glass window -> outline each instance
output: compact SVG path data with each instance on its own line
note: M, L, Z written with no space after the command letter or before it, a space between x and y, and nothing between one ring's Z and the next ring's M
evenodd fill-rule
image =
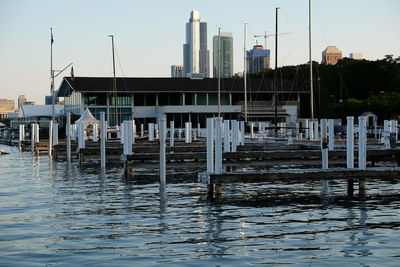
M150 94L146 94L145 97L146 99L145 100L146 106L156 106L156 93L148 93Z
M164 106L169 105L169 98L168 93L159 93L158 96L158 105L160 106Z
M198 93L197 96L197 101L196 105L206 105L207 103L207 98L205 97L207 97L205 93Z
M181 105L181 94L179 93L170 93L169 96L169 105Z
M194 103L194 93L185 93L185 105L193 105Z
M208 105L217 105L218 103L218 94L216 93L209 93L208 96Z
M145 97L143 93L135 93L134 96L134 106L144 106L145 104Z

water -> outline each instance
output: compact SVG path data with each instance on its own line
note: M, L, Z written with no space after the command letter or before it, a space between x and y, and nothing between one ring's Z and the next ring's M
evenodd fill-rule
M65 163L50 162L47 156L33 158L29 152L21 153L15 148L0 145L0 149L8 151L10 155L0 155L0 266L199 266L289 265L300 266L375 266L379 265L398 266L400 262L400 208L399 184L386 182L367 182L368 199L346 199L345 194L346 189L344 183L332 183L328 186L318 183L290 184L259 184L224 186L224 198L220 202L207 200L204 186L194 182L196 174L190 174L186 180L161 188L155 183L146 184L124 179L122 168L109 169L103 174L93 167L80 167L74 163L69 166Z

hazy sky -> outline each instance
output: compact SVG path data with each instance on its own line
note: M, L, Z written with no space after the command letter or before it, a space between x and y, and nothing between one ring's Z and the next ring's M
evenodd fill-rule
M279 31L293 33L279 37L279 55L278 65L290 65L308 62L308 0L256 0L248 1L226 0L202 0L198 1L184 0L154 0L150 1L128 0L0 0L0 98L4 98L17 100L18 95L23 94L39 104L44 103L44 96L49 94L50 82L50 27L53 27L54 42L53 53L55 69L61 69L71 62L74 63L75 76L112 76L111 51L111 41L107 34L114 34L117 54L117 76L134 77L169 77L171 64L182 64L182 48L185 38L185 24L189 18L191 10L199 10L203 22L208 22L208 42L211 60L212 46L212 36L217 33L217 27L221 26L223 31L232 32L234 39L234 72L243 71L243 21L248 22L248 33L247 48L255 44L256 40L252 35L275 32L275 7L280 7ZM362 52L365 58L373 60L382 58L387 54L400 55L400 0L313 0L313 60L321 61L321 52L329 45L336 45L346 57L352 52ZM274 38L270 37L268 48L274 48ZM61 79L57 78L55 84L58 89ZM271 49L272 64L275 51ZM263 44L265 39L259 38L259 43ZM63 74L69 76L69 70Z

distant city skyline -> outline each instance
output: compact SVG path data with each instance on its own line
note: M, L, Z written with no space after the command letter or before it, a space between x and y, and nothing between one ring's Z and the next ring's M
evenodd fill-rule
M0 4L0 31L1 35L0 48L0 97L17 101L18 95L22 95L42 105L50 87L50 26L54 36L53 56L55 69L62 69L72 61L74 65L75 76L112 76L111 43L107 35L112 33L115 37L117 76L126 77L170 77L170 65L183 63L182 45L185 41L185 25L192 10L198 10L203 21L208 23L208 44L210 48L212 36L216 35L220 26L224 32L232 32L234 51L233 73L243 72L243 22L248 23L247 51L257 42L263 43L263 38L254 38L255 35L275 33L275 8L279 6L279 32L289 32L293 34L280 36L278 62L279 66L302 64L308 62L308 0L299 1L288 0L254 1L249 4L224 0L218 1L205 0L199 1L153 1L149 2L93 0L81 1L76 0L62 1L40 0L35 1L23 0L2 0ZM328 46L337 46L346 56L355 51L362 54L365 59L371 60L382 59L386 54L400 55L400 32L397 27L400 23L400 1L394 0L373 1L369 0L342 0L332 1L312 0L313 36L312 52L314 61L321 62L321 53ZM274 58L274 37L269 37L267 49L271 49L271 58ZM62 76L69 76L69 69L56 79L54 88L58 89ZM95 12L87 12L95 8Z
M233 77L233 52L234 54L233 45L233 38L232 33L228 32L221 32L220 35L214 35L213 38L213 77L218 77L219 69L221 73L220 76L222 78Z

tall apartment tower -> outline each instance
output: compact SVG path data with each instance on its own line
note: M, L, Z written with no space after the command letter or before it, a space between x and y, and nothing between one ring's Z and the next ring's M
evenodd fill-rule
M335 65L341 58L342 60L342 52L335 46L328 46L322 53L322 64L333 65Z
M213 77L218 77L219 69L221 70L220 77L223 78L233 77L233 40L232 33L225 32L221 32L219 36L217 35L213 37Z
M172 65L171 68L171 77L175 78L178 77L180 78L183 77L183 66L181 65Z
M262 45L255 45L252 50L247 51L247 69L248 73L257 73L270 68L270 50L268 49L264 49Z
M184 77L191 77L194 73L197 77L200 73L204 77L209 77L209 50L207 50L207 22L201 22L200 13L197 11L191 11L191 15L188 23L186 23L186 42L183 46L184 73Z
M25 95L19 95L18 98L18 109L22 107L20 106L23 105L26 101L27 103L27 99Z

